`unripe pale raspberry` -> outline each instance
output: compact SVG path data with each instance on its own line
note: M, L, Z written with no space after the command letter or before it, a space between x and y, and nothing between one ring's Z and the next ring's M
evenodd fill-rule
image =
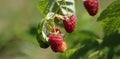
M61 49L60 47L59 52L63 53L67 50L67 46L65 40L62 44Z

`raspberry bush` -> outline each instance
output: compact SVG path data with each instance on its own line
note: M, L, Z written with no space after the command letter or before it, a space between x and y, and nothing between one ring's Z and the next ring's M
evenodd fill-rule
M53 50L53 52L61 52L60 59L115 59L115 56L120 56L120 49L117 48L120 46L120 7L119 9L120 4L120 0L116 0L114 1L102 11L100 11L100 1L98 0L84 0L80 1L76 0L40 0L38 4L38 7L41 13L42 17L39 24L38 23L37 34L37 40L41 48L48 48L50 45L51 50ZM82 17L82 12L80 9L82 8L77 9L76 6L78 7L78 5L80 5L82 6L87 14L85 14L91 18L87 18L92 22L93 21L96 23L94 25L90 26L92 24L88 25L90 30L83 28L85 29L81 29L82 27L79 17ZM102 27L96 27L97 29L98 30L94 31L94 26L98 25L98 24ZM81 5L80 3L78 4L78 2L81 2ZM75 13L79 11L80 13ZM116 48L117 50L114 49ZM93 20L91 20L92 18ZM102 30L99 30L100 29ZM103 33L100 33L101 32Z

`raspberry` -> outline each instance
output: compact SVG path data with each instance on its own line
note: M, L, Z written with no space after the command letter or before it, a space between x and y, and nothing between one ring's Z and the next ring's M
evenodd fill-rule
M48 41L50 45L52 50L55 52L59 52L63 42L63 38L61 34L50 34L49 37L49 41Z
M95 16L97 14L99 6L98 7L98 3L99 5L98 0L84 0L84 6L88 12L90 14L88 15Z
M65 17L64 16L63 24L66 31L66 32L70 33L74 31L76 27L76 16L75 15L71 15L68 19Z
M55 29L57 33L61 34L61 32L60 28L56 27Z
M62 44L61 48L60 48L59 52L64 53L66 51L67 47L65 40Z

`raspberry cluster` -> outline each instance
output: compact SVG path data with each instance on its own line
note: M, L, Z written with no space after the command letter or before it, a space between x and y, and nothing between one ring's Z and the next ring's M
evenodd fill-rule
M61 52L62 53L66 51L67 49L67 45L65 41L64 40L63 35L60 29L61 28L55 27L54 26L52 31L54 32L50 32L50 34L48 36L49 40L48 38L48 42L51 48L54 52ZM63 15L65 16L60 15L56 15L54 19L55 24L56 23L60 23L58 22L62 21L64 28L67 33L71 33L75 30L76 26L76 16L72 14L68 14L70 15ZM51 27L52 27L52 26L51 25Z
M67 33L73 33L71 32L75 31L76 25L76 21L77 23L76 17L73 13L69 13L65 15L57 14L58 13L53 13L54 15L48 19L41 23L41 25L40 30L38 31L40 34L41 35L39 35L41 40L37 40L41 43L41 42L44 42L45 44L47 43L43 41L46 41L43 39L41 39L42 35L41 32L42 34L43 29L42 31L42 27L44 28L45 26L44 32L45 30L45 34L48 39L49 40L45 40L47 41L48 44L44 47L44 44L42 43L41 46L42 47L47 48L49 45L53 51L56 52L61 52L62 53L66 51L67 49L67 45L64 39L63 33L62 32L59 27L56 27L56 23L58 23L63 22L60 24L62 24L64 28ZM89 15L94 16L97 14L99 6L98 0L83 0L84 2L84 6L89 14ZM53 20L55 21L51 21L51 19ZM44 26L42 26L43 25L44 23Z

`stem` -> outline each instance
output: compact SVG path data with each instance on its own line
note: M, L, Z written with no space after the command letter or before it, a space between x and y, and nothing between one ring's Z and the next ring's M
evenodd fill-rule
M51 19L54 19L54 17L58 12L61 7L62 4L60 4L56 1L58 0L55 0L56 3L60 5L57 6L59 7L55 12ZM53 23L53 27L54 25L53 29L56 34L56 31L55 26L56 28L54 21Z

